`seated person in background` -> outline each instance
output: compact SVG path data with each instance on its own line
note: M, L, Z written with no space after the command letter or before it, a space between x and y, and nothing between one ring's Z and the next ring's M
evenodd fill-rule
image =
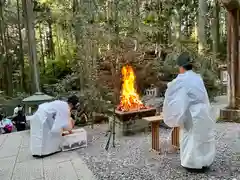
M168 83L168 87L166 91L165 96L163 107L163 113L164 121L168 126L173 127L180 127L180 151L181 165L189 171L194 172L203 172L213 163L215 156L216 151L214 129L215 131L215 120L211 118L210 111L210 105L208 95L202 79L200 75L192 71L192 65L190 57L187 53L183 53L178 57L177 62L179 69L179 75L172 81Z
M17 130L18 131L22 131L26 129L26 117L23 113L23 110L22 109L18 109L17 114L16 113L12 120Z
M0 121L4 118L5 114L4 116L4 111L1 107L0 110Z
M19 111L23 111L23 107L20 105L19 105L15 108L14 109L13 117L17 116Z
M56 152L61 151L60 146L62 139L62 133L66 131L71 132L73 125L71 118L71 110L75 108L79 101L78 100L77 96L74 95L68 98L67 102L63 101L57 100L39 105L38 109L35 113L31 118L30 123L31 128L30 141L30 145L31 151L33 156L44 156L52 154Z

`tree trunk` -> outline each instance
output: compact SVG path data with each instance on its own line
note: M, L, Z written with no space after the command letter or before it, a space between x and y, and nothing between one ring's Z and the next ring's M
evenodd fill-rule
M20 86L22 91L26 91L25 80L24 65L24 58L23 47L22 38L21 27L22 21L21 23L20 9L19 0L17 0L17 7L18 23L18 27L19 43L19 52L20 68Z
M85 32L83 27L82 29L83 24L80 13L83 9L85 10L84 4L81 0L73 0L73 5L72 9L73 9L74 28L74 32L76 44L76 55L75 57L79 64L79 71L80 77L79 79L81 92L85 87L86 86L85 77L87 76L86 73L87 70L85 69L86 65L86 61L85 58L81 58L83 55L83 51L82 53L83 47L83 41L84 35L83 35Z
M113 18L112 11L112 2L111 0L107 0L106 3L106 15L107 27L109 35L108 38L107 50L110 50L112 45L111 41L112 29L111 31L112 18L113 20L112 16Z
M52 23L53 25L52 16L51 9L49 8L47 8L47 13L48 17L47 22L48 27L47 36L47 48L48 58L53 60L55 57L55 49L53 40L53 36ZM55 67L53 65L53 72L55 71Z
M8 49L8 43L5 43L6 54L7 60L7 67L6 65L7 69L7 95L10 97L12 97L13 93L13 81L12 77L13 71L13 64L11 55ZM8 27L6 27L6 31L5 38L7 41L8 42L10 42L9 34L8 29Z
M214 0L213 16L212 29L212 35L213 39L212 37L213 43L213 51L217 58L217 56L218 52L219 54L219 49L220 29L219 18L220 6L218 0Z
M75 21L74 23L75 25L74 24L75 38L76 43L77 47L79 45L81 45L81 35L82 34L78 33L78 31L81 27L81 18L79 14L81 9L81 7L80 9L81 4L80 0L73 0L73 17Z
M134 50L137 51L138 47L138 39L139 27L140 9L139 11L140 7L139 0L135 0L133 3L133 9L132 7L133 12L132 13L133 17L132 15L133 19L132 20L133 24L132 24L134 39Z
M52 30L52 23L51 19L49 20L48 21L48 30L49 30L47 34L47 39L48 51L48 55L49 59L54 60L55 56L54 47L53 39ZM52 69L53 67L52 73L53 71L53 76L57 75L56 74L56 70L55 65L56 64L52 63ZM50 12L49 13L50 15Z
M188 16L184 16L186 17L184 18L186 23L186 28L185 26L184 34L187 40L190 36L190 15L186 15Z
M206 48L207 44L206 34L205 30L206 32L206 27L207 19L206 21L207 9L208 11L207 6L207 1L203 0L198 0L199 5L198 20L198 50L200 54L203 52L204 48Z
M181 33L181 24L180 11L176 9L175 10L173 18L174 33L174 37L177 44L177 50L180 51L181 46L180 48Z
M4 20L4 2L2 1L0 1L0 23L1 40L2 44L1 49L1 61L3 64L4 69L3 70L4 74L3 72L4 85L3 89L6 89L6 93L8 96L12 96L13 94L12 69L12 60L13 59L9 58L8 45L9 40L8 37L8 32L7 27Z
M45 56L44 52L43 41L42 32L41 23L39 23L39 29L40 43L41 58L41 65L42 71L45 75Z
M49 30L48 39L49 51L51 59L54 59L55 57L55 51L53 39L53 33L52 26L52 22L50 19L48 22L48 26Z
M32 87L32 90L33 92L40 91L40 86L39 75L38 64L36 47L35 32L34 25L34 21L35 17L33 11L33 7L32 0L23 0L23 5L25 13L26 29L28 39L29 59L29 63L31 66Z
M159 58L161 53L162 44L164 44L164 32L162 28L164 27L165 23L163 16L162 18L163 10L163 2L161 1L157 1L156 7L157 19L157 27L158 29L156 33L156 37L155 52L158 56Z
M1 85L1 89L5 89L6 84L7 82L5 78L6 76L6 68L3 68L6 63L6 57L5 42L6 44L5 39L5 29L4 16L3 11L4 13L4 2L1 0L0 1L0 38L2 46L0 46L1 50L0 57L0 62L1 64L0 69L1 69L0 73L2 74L1 76L1 80L2 84Z

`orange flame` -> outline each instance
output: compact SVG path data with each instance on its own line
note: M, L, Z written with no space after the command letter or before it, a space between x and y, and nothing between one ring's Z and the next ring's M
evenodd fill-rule
M142 109L146 108L145 107L143 103L142 103L137 92L135 88L135 75L133 70L131 66L127 65L123 67L121 73L122 71L122 76L123 80L121 92L120 103L118 107L118 110L123 111L132 111Z

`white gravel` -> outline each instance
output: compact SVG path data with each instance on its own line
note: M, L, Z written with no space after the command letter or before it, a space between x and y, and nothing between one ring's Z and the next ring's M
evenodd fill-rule
M88 148L79 150L78 153L83 159L99 180L160 180L177 179L182 180L199 179L206 180L235 179L233 178L240 179L240 161L236 154L240 152L239 146L236 145L240 143L240 138L237 142L238 129L240 129L240 124L228 123L218 123L216 136L217 142L217 153L216 158L208 173L203 174L187 173L180 165L180 159L179 154L157 155L149 152L151 145L151 137L149 133L144 133L126 137L116 137L116 148L110 147L108 152L104 149L107 141L104 130L108 129L106 125L101 125L96 127L92 130L87 128L90 140ZM169 130L161 128L160 132L160 136L164 138L169 134Z
M108 152L104 149L108 138L104 136L107 129L107 125L103 125L95 126L93 130L89 128L84 128L88 131L89 145L87 148L78 150L79 154L99 180L231 180L235 179L240 180L240 124L232 123L217 123L216 129L217 151L215 160L211 167L209 172L202 174L188 173L181 167L179 154L156 155L148 151L150 150L151 144L151 133L144 133L126 137L116 137L116 147L112 149L111 144ZM226 97L219 97L214 104L213 112L216 119L219 113L219 108L223 108L226 104ZM160 130L160 138L165 139L171 130L162 128Z

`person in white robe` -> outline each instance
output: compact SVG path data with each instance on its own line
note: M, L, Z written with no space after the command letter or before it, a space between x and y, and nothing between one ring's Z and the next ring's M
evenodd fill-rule
M32 155L38 157L42 157L61 151L60 146L62 139L62 133L69 130L70 134L73 127L73 124L70 111L78 105L78 99L75 95L68 98L67 102L63 101L57 100L51 102L47 102L40 105L35 113L31 118L30 123L30 147Z
M177 58L177 63L179 67L179 75L172 81L168 83L163 106L163 115L165 124L171 127L180 127L180 153L181 165L189 171L198 172L205 172L213 162L215 157L216 152L215 141L215 125L216 121L211 116L211 110L208 95L203 81L200 75L192 71L192 62L190 57L187 53L183 53Z

